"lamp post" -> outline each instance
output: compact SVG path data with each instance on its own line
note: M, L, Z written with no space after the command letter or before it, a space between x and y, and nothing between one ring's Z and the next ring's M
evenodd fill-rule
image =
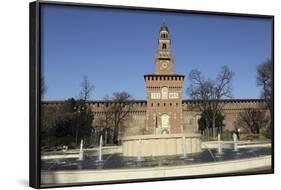
M238 140L240 140L240 128L238 128L237 131L238 136Z

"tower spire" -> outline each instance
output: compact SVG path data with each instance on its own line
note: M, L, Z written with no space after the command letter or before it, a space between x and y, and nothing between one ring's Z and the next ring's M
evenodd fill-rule
M172 53L170 49L171 43L169 30L167 25L166 25L164 21L160 28L158 43L158 51L157 51L155 63L156 63L156 74L164 74L166 75L173 74L173 58Z

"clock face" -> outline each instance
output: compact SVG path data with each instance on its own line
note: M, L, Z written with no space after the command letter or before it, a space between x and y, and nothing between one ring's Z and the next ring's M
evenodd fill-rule
M166 69L168 67L168 63L169 62L165 61L161 63L161 68Z

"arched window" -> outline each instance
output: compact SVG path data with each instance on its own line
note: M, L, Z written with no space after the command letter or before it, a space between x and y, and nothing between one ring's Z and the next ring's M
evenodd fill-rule
M164 42L162 45L162 49L166 49L166 44Z
M168 87L162 87L161 92L162 95L162 99L168 99Z
M163 33L162 32L160 36L162 36L160 37L164 39L167 38L167 34Z

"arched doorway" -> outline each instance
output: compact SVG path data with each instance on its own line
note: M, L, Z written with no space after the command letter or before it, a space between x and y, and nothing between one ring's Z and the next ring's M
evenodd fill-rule
M165 114L161 115L161 128L164 129L168 129L169 127L169 115L168 114Z

